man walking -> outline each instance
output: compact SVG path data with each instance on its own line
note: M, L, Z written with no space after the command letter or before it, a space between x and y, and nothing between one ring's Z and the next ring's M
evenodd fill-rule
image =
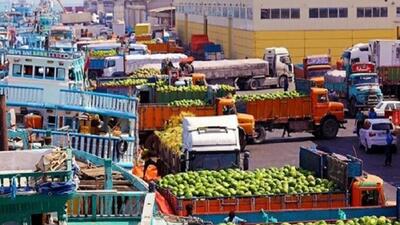
M392 149L393 137L389 129L386 132L386 141L387 145L385 147L385 162L384 166L391 166L392 158Z
M284 83L283 88L284 86L284 91L287 92L289 87L289 81L287 76L284 76Z

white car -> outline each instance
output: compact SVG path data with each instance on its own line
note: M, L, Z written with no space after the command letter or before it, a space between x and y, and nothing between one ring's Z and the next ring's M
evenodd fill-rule
M364 148L365 152L370 152L373 148L386 146L387 145L386 140L386 133L388 129L389 129L393 138L392 146L395 150L396 144L396 137L393 135L394 127L392 123L389 119L366 119L364 125L364 127L360 129L360 133L359 137L360 143L360 147Z
M376 112L378 117L384 117L385 115L385 111L387 110L391 110L400 109L400 101L382 101L375 106L375 112Z

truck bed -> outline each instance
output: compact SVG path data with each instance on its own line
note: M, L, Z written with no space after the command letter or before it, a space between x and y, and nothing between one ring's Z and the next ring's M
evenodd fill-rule
M204 73L207 80L218 79L254 76L256 75L265 76L269 74L268 64L269 63L261 59L240 59L236 60L229 60L207 61L194 61L192 64L196 73Z
M159 130L163 129L165 123L169 120L171 116L178 115L182 112L190 112L198 116L211 116L216 114L216 109L212 106L204 106L182 107L173 107L166 104L143 104L139 106L139 131L150 131Z
M288 99L262 100L256 101L247 102L247 103L242 102L238 102L237 105L238 112L246 113L253 115L257 122L279 121L284 122L290 119L295 119L312 118L311 101L309 97L298 97L300 98Z
M186 216L186 205L192 204L193 208L193 214L200 215L218 214L223 213L227 214L232 210L237 213L250 212L254 212L263 210L268 211L290 210L297 209L319 209L342 208L348 206L348 198L345 193L339 192L337 193L305 194L257 196L235 197L202 198L179 198L174 195L167 189L161 189L159 190L169 203L176 215L182 216Z
M382 80L383 85L398 85L400 81L400 66L386 66L382 67L379 67L378 70L378 74L379 76Z

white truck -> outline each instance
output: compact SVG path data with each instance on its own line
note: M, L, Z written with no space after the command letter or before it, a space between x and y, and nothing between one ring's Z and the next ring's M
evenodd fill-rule
M166 54L161 54L139 55L135 55L117 56L109 57L105 58L105 64L104 62L105 67L103 71L103 77L122 77L127 75L149 64L161 65L162 61L165 59L170 59L172 63L178 63L182 59L187 58L187 56L183 54L177 53L170 53ZM124 62L125 59L125 64Z
M180 162L170 162L171 159L162 159L170 165L180 165L179 171L171 171L174 172L193 171L206 169L211 170L215 170L231 168L240 168L247 170L249 166L249 153L245 152L242 158L240 149L238 121L236 115L230 115L226 116L194 117L184 117L182 125L183 131L182 135L183 143L183 153L180 159Z
M207 61L194 61L189 65L185 66L189 73L204 73L208 84L227 84L235 86L241 90L254 90L267 87L283 87L285 78L292 82L294 75L294 67L291 61L289 53L287 49L282 47L278 48L274 47L272 48L266 48L263 59L241 59L229 60Z

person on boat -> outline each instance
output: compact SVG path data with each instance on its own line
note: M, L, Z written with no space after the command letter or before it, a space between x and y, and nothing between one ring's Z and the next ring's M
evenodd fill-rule
M225 218L224 221L226 223L242 224L244 224L246 221L245 220L240 218L241 217L236 216L235 211L230 211L228 215L229 216Z

